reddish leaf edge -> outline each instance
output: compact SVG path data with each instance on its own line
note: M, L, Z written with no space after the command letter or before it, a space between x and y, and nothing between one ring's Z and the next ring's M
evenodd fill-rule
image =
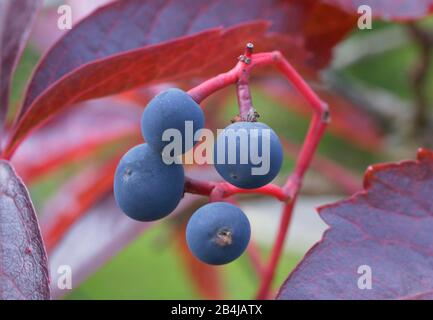
M17 49L10 71L7 81L7 90L6 94L5 105L0 107L5 110L3 114L0 114L0 132L3 133L8 129L6 123L6 117L9 111L10 107L10 93L15 72L18 66L25 49L29 40L33 26L36 20L40 13L43 4L43 0L36 0L33 4L35 11L31 16L27 24L24 28ZM3 97L0 97L0 104L1 104ZM4 31L0 29L0 34ZM1 144L0 146L0 152L1 150Z
M369 191L372 185L372 181L374 178L374 174L380 171L385 170L391 168L396 168L404 166L408 164L418 164L424 161L433 161L433 150L425 148L418 148L416 160L405 160L398 162L392 162L372 165L368 167L365 173L363 185L364 189L355 193L351 196L343 200L332 203L326 205L320 206L316 209L319 215L326 209L341 205L343 203L356 201L355 200L359 197L366 195ZM291 280L292 276L300 267L303 261L314 253L316 248L323 243L327 233L331 230L330 226L324 233L320 241L313 245L290 273L279 289L277 294L275 298L278 299L283 288L285 283L287 283Z
M317 210L320 215L323 210L334 207L341 204L343 202L352 202L359 197L368 193L372 185L373 180L376 173L390 168L396 168L405 166L409 164L418 164L422 162L422 161L431 160L433 161L433 150L425 148L418 148L416 160L405 160L397 162L393 162L377 164L369 166L366 171L364 177L363 186L363 190L359 191L355 193L350 197L344 200L329 204L318 207Z
M20 110L11 128L10 134L8 136L1 156L5 159L10 159L13 155L16 149L25 138L27 136L42 126L60 111L73 104L81 101L79 97L82 93L74 96L75 99L66 102L62 107L58 108L48 116L37 124L32 125L30 129L25 128L23 133L21 129L33 107L40 100L44 98L48 92L55 90L57 85L89 67L100 64L103 64L125 55L153 50L178 43L187 40L192 40L196 38L209 37L221 37L224 33L229 31L238 27L249 25L253 26L260 25L266 31L270 25L269 21L261 20L255 20L250 22L237 24L227 28L221 27L208 29L190 36L185 36L179 37L173 40L164 41L154 45L150 45L125 51L108 56L101 59L91 61L86 63L62 76L49 86L39 95L33 100L25 112L22 112L24 104L20 106ZM31 80L39 68L39 65L45 60L51 48L39 62L33 72L25 91L25 97L27 96ZM158 82L176 79L176 77L165 79L159 79ZM116 93L118 93L133 89L129 88ZM193 75L195 70L192 70L190 75ZM109 94L116 94L115 91ZM52 47L58 43L56 41Z

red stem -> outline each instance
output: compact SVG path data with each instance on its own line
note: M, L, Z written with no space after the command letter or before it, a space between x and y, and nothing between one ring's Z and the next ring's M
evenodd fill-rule
M279 51L256 54L252 55L248 49L233 69L206 81L188 92L198 103L211 94L229 85L237 83L238 87L238 95L241 117L252 108L248 84L249 73L252 68L260 66L274 65L289 81L310 104L314 112L311 123L294 170L286 182L283 188L277 186L269 185L253 190L243 190L225 183L217 183L212 189L208 186L202 186L197 189L198 185L188 186L186 193L189 189L201 194L205 194L210 190L210 201L219 201L228 196L240 193L255 193L271 195L282 201L288 202L284 207L279 229L270 257L269 262L265 268L259 290L257 294L257 299L264 299L268 298L277 265L280 259L290 223L293 209L306 171L310 165L319 142L330 119L328 105L319 98L311 88L283 56Z
M185 192L195 194L206 196L212 196L221 200L237 194L255 194L266 195L274 197L278 200L283 201L283 202L288 200L287 194L284 193L283 189L279 186L273 184L269 184L260 188L252 189L242 189L234 186L226 182L213 182L201 181L186 177L185 180Z
M283 187L271 184L255 189L241 189L224 182L209 182L196 180L186 177L185 192L208 196L211 201L221 201L237 194L253 194L270 195L285 203L277 236L268 263L264 266L261 262L259 253L252 243L247 250L252 263L261 279L261 283L257 295L257 299L265 299L269 297L276 268L280 259L291 220L293 208L297 198L305 172L310 165L318 144L329 121L329 115L328 106L318 97L304 80L278 51L265 53L252 54L252 47L247 47L246 51L234 68L202 83L188 92L195 101L199 103L216 91L233 84L237 84L237 91L241 118L245 119L252 107L251 96L248 82L250 72L254 67L272 65L276 66L292 84L306 99L312 106L314 113L310 126L294 170ZM49 231L45 233L48 249L52 249L63 235L80 216L86 208L81 208L80 212L64 212ZM91 187L84 190L79 196L86 196L90 199L83 205L88 207L97 200L95 188L104 190L112 183L113 175L108 175ZM110 172L115 172L111 167Z

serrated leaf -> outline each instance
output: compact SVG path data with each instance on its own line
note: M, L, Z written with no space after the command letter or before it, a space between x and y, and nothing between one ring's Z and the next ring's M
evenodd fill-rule
M405 161L400 163L376 165L369 168L364 179L365 190L356 194L349 199L319 208L320 216L330 227L325 233L321 241L311 249L282 286L277 299L433 299L433 258L431 247L433 240L433 151L421 150L416 161ZM371 280L370 290L366 285Z

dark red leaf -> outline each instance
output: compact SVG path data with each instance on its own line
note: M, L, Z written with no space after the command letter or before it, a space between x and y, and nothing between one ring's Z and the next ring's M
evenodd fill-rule
M0 2L0 132L2 131L8 109L9 99L9 93L12 76L26 43L33 22L37 14L39 8L42 2L41 0L34 0L18 1L6 0Z
M13 132L4 157L9 156L26 134L49 117L70 104L89 99L115 93L122 90L126 90L143 83L149 83L153 81L167 81L180 75L191 76L211 60L209 56L199 54L199 53L212 51L215 57L217 46L209 48L209 39L216 45L221 45L221 33L219 29L181 40L176 40L170 43L158 45L158 48L152 47L146 47L123 54L90 63L67 75L63 79L52 86L39 96L21 119L18 125ZM256 29L251 27L239 28L231 35L238 39L245 38L245 31L254 29L257 31L252 34L261 34L264 24L258 24Z
M112 192L114 173L120 157L109 161L108 163L98 166L90 166L71 179L68 183L64 184L54 197L45 207L42 223L43 229L43 237L49 254L61 240L70 227L88 211L97 202Z
M0 159L0 299L50 299L49 282L49 278L45 250L40 233L37 218L27 190L21 180L16 174L11 165L6 161Z
M421 18L430 14L433 10L433 0L390 0L322 0L325 2L337 6L354 15L357 15L358 8L362 5L367 5L371 7L373 16L377 18L388 20L409 20Z
M132 143L138 143L141 136L139 127L142 108L130 103L112 98L107 98L87 102L63 113L36 131L22 144L12 158L12 163L24 181L28 184L47 173L66 164L93 154L103 146L112 144L117 141L127 139ZM129 142L124 145L126 149L130 144Z
M325 233L322 240L312 248L282 286L278 295L280 299L433 299L433 266L432 246L433 240L433 151L420 150L417 161L407 161L395 164L384 164L371 166L366 173L364 184L365 190L346 200L319 208L320 216L330 227ZM358 273L360 265L370 267L372 278L372 289L358 289L358 281L365 271Z
M356 25L358 16L352 12L349 13L344 11L337 6L333 6L326 3L322 0L300 0L304 5L305 10L296 17L301 21L302 28L300 30L304 36L305 46L308 51L313 54L311 63L316 67L325 66L332 57L332 53L331 49L347 35Z
M258 51L276 49L283 51L292 62L305 65L305 59L315 60L314 50L309 56L303 50L304 32L310 32L305 27L316 23L316 19L310 19L308 24L299 18L307 18L310 11L320 11L318 1L276 1L217 0L202 2L189 0L173 1L130 1L116 1L96 11L78 24L54 45L39 65L29 85L20 116L20 120L9 140L4 156L9 157L25 135L50 116L68 105L88 99L112 94L145 84L212 74L229 69L247 41L254 41ZM319 51L329 52L333 45L352 28L353 24L341 23L345 19L339 18L328 35L319 35L325 46L320 46ZM327 10L327 15L321 15L329 20L336 8L323 4L320 8ZM311 27L311 36L316 37L316 30ZM269 26L272 33L264 34Z

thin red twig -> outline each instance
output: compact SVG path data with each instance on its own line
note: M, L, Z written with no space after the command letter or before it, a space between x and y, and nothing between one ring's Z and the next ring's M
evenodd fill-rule
M249 73L255 67L273 65L279 70L308 102L311 106L314 113L309 129L303 144L294 170L282 188L277 186L269 185L253 190L247 190L236 188L227 184L219 183L214 185L209 195L212 201L218 201L228 196L243 193L254 193L271 195L282 201L288 202L284 207L279 229L268 263L264 270L260 287L257 296L258 300L268 298L275 272L276 267L279 262L291 219L292 211L300 189L304 175L311 163L314 154L330 118L328 105L320 99L305 81L282 55L279 51L255 54L247 50L233 69L206 81L188 92L198 103L213 93L229 85L237 84L238 90L238 98L241 118L252 107L248 84ZM189 185L189 189L197 191L196 187Z

